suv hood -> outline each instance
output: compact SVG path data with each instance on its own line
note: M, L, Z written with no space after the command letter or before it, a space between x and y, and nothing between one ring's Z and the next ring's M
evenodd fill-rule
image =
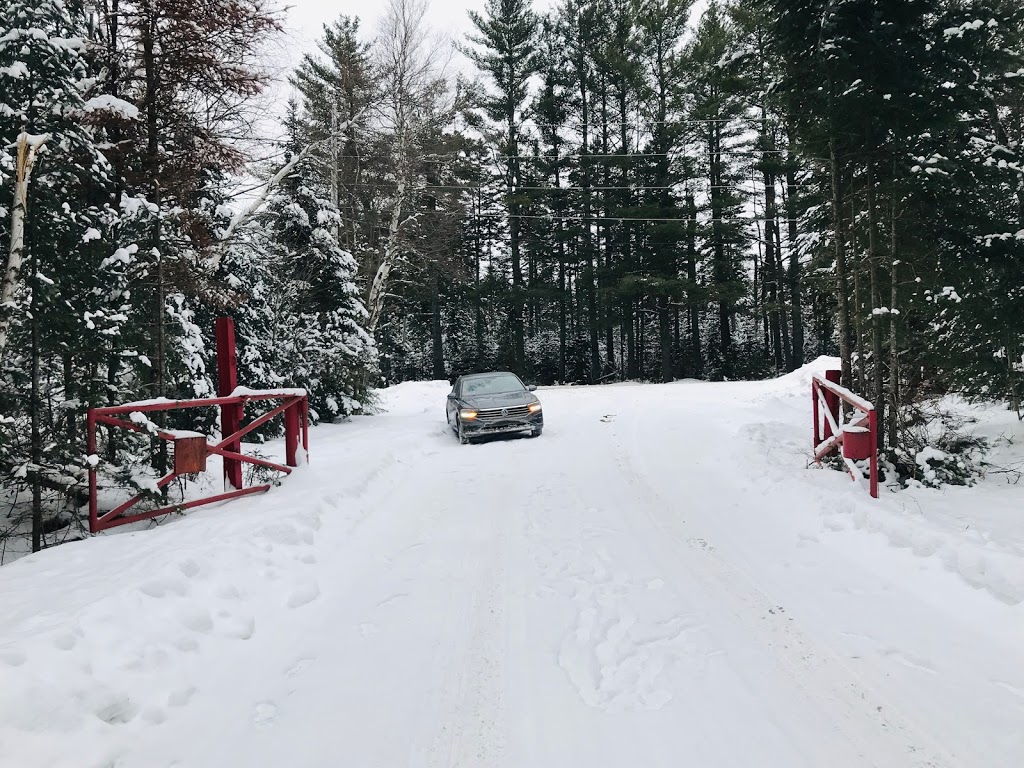
M473 407L478 409L501 408L505 407L526 405L537 401L537 398L529 391L489 395L476 395L463 398L464 402Z

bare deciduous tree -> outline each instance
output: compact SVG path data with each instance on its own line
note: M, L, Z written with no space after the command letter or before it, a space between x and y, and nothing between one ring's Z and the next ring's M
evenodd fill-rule
M415 214L411 205L417 183L415 172L423 151L422 139L450 121L455 102L446 75L452 47L430 29L425 20L427 5L426 0L388 0L374 49L383 91L381 101L376 110L380 128L387 136L395 183L394 195L391 201L388 230L380 260L373 277L368 296L368 329L372 334L383 314L389 281L401 255L403 230Z

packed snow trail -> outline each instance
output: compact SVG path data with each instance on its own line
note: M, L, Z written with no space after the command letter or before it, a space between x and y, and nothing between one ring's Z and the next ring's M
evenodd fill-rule
M1017 550L986 548L984 578L931 554L917 539L901 547L847 522L898 508L892 500L872 501L843 475L806 469L807 401L803 380L787 382L544 389L545 435L461 447L444 425L444 384L406 384L385 392L386 414L312 431L312 462L264 497L206 510L152 530L105 536L46 552L0 570L0 766L102 768L486 766L495 768L648 767L746 768L960 766L993 768L1024 765L1024 617Z

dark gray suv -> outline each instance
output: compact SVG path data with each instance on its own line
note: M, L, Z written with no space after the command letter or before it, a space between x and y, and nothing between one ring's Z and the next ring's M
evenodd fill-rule
M540 401L533 393L537 387L531 386L527 387L515 374L507 372L493 372L462 376L457 379L447 399L447 418L449 426L456 432L461 443L465 444L473 438L496 434L529 432L531 437L539 436L543 429L543 413Z

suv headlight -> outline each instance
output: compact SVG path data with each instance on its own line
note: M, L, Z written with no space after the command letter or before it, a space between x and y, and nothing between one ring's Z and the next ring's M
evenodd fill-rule
M459 414L460 418L466 420L473 420L477 418L477 412L473 410L469 409L460 409Z
M536 402L529 405L529 411L531 414L536 413L542 410L542 406L540 402Z

